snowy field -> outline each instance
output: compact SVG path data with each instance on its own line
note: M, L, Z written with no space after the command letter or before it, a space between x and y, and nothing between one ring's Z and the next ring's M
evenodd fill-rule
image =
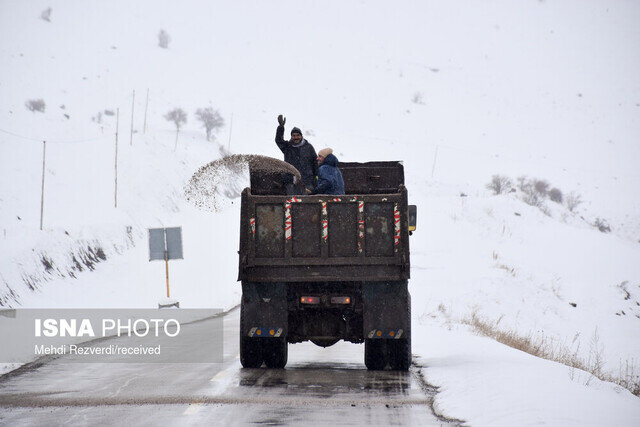
M237 265L239 199L234 197L247 181L230 176L216 210L201 210L186 200L185 187L197 169L229 152L282 157L273 140L278 113L287 115L287 126L299 126L317 150L330 145L341 161L403 160L411 203L418 205L418 229L411 238L413 337L414 353L427 382L440 388L435 407L442 415L476 425L638 425L640 399L618 384L603 382L584 370L524 353L480 334L505 334L516 342L529 341L565 362L578 360L602 376L640 382L640 109L640 4L628 1L537 0L480 2L300 2L32 1L0 1L0 303L4 307L155 307L164 294L164 264L148 261L147 228L182 226L185 259L170 262L172 294L183 307L231 308L240 301ZM495 195L486 187L495 173L510 178L516 188L519 176L546 181L566 196L579 194L582 201L574 210L543 197L538 207L525 203L523 191ZM211 105L226 121L209 142L194 112ZM173 108L181 108L189 115L176 140L175 125L162 117ZM47 140L43 224L40 231L43 140ZM115 208L115 113L118 109L118 202ZM28 110L26 102L43 99L44 112ZM158 32L169 33L168 48L158 47ZM594 224L604 222L611 231L601 232Z

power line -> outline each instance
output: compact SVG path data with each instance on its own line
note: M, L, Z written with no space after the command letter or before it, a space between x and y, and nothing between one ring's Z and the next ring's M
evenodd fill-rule
M13 136L19 138L32 141L40 142L44 139L40 139L32 138L16 134L6 130L0 129L0 132L2 132Z
M0 129L0 132L25 140L32 141L40 143L46 139L48 143L58 143L62 144L71 143L80 143L97 141L109 137L109 135L99 136L89 138L85 138L72 140L60 140L44 138L35 138L18 134L2 129Z

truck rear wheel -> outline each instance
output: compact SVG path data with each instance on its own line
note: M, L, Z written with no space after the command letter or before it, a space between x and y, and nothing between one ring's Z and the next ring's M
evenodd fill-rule
M391 369L396 370L407 371L411 364L411 343L410 339L399 339L397 340L389 340L388 344L389 352L389 356Z
M258 339L254 339L242 337L240 344L240 357L242 366L246 368L257 368L261 367L263 361L261 344Z
M263 356L266 366L269 368L281 369L285 367L288 359L288 344L285 338L266 338L263 343Z
M262 344L260 340L244 336L245 330L245 316L244 309L245 311L244 303L241 304L240 329L240 360L243 367L248 368L260 368L263 362Z
M365 339L365 353L364 358L367 369L372 370L380 370L384 369L387 363L387 348L385 339Z
M412 360L411 345L411 299L409 295L407 302L407 325L406 338L394 340L390 340L388 344L389 348L390 365L393 370L397 370L406 371L410 368Z

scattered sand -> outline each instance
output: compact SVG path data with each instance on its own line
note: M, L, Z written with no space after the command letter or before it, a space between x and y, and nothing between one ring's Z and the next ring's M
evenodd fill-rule
M298 171L291 165L281 160L261 155L252 155L234 154L211 162L203 166L194 174L185 188L186 198L197 207L211 211L218 211L240 196L243 189L250 186L250 171L283 172L294 174L294 182L299 182L301 177Z

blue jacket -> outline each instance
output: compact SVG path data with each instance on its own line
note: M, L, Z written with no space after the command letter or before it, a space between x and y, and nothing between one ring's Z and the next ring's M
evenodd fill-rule
M345 193L344 183L341 171L338 168L338 159L333 154L329 154L320 166L318 172L318 180L315 194L344 195Z

